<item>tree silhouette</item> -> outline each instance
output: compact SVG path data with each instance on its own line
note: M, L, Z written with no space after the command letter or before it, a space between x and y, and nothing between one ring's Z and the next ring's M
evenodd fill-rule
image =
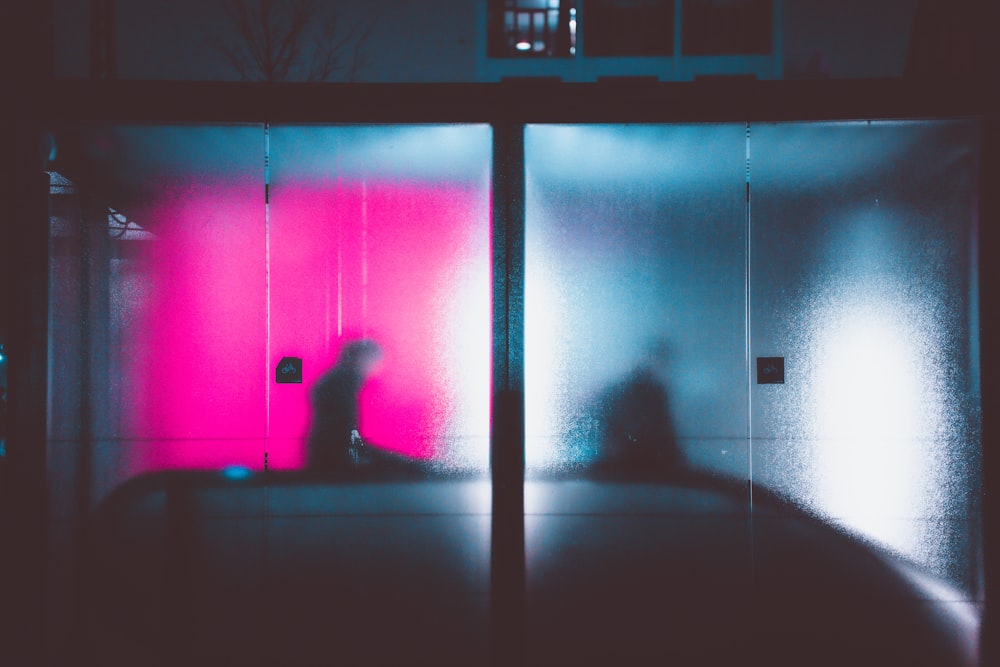
M242 80L271 82L290 81L327 81L332 79L355 80L364 65L364 50L375 24L375 19L348 22L328 3L317 0L226 0L223 5L230 34L215 44Z

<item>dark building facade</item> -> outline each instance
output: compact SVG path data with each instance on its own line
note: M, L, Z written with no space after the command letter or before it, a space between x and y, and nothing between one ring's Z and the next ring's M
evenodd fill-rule
M6 400L2 454L7 645L13 656L48 664L209 664L448 663L547 664L659 659L718 665L756 657L778 664L989 664L993 576L992 341L996 123L979 6L947 12L933 2L896 7L911 20L901 76L862 80L787 68L788 24L809 24L794 3L731 3L753 30L726 53L697 22L734 28L721 3L483 3L470 14L475 69L392 83L390 60L349 82L176 80L120 77L138 10L97 1L87 6L88 75L65 76L65 22L74 2L6 10L17 34L9 42L2 341ZM309 467L309 433L323 404L343 432L337 466ZM315 390L329 368L343 368L359 341L379 351L325 404ZM356 55L384 42L388 17L369 24L348 11ZM671 42L621 40L628 27L669 17ZM262 4L211 6L226 21ZM587 32L587 17L603 17L617 30ZM280 33L293 2L270 18ZM676 74L701 63L712 77ZM669 60L674 76L646 73Z

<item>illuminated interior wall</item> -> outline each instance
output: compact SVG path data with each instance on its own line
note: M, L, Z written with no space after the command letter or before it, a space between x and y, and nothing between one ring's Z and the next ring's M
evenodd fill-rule
M747 476L746 300L745 129L742 125L695 126L529 126L526 130L526 207L525 348L527 465L537 471L593 460L598 446L601 396L639 366L652 365L667 394L677 442L689 459L742 478Z
M360 432L367 441L394 451L451 466L485 470L488 458L491 295L489 241L490 129L484 126L342 128L285 126L270 129L269 278L269 367L273 369L284 355L304 358L304 384L273 385L269 398L269 436L277 467L293 468L302 465L302 437L309 425L308 391L318 377L332 366L344 342L366 337L377 341L385 353L379 372L365 385L360 398Z
M310 128L249 126L122 126L76 129L62 141L66 154L57 177L69 183L53 199L52 338L50 468L65 507L71 508L80 452L89 452L96 497L137 473L166 469L263 468L265 452L271 469L297 469L303 465L311 385L332 365L345 342L365 336L376 340L385 351L381 369L363 389L360 431L371 444L450 467L483 471L488 457L490 309L489 210L490 130L487 126ZM303 384L275 384L275 368L285 355L303 358Z
M980 463L975 218L976 126L962 121L642 126L527 126L526 131L525 370L528 468L532 473L583 467L596 456L596 404L603 392L640 365L648 365L666 388L678 445L692 466L776 490L870 541L916 560L974 593L977 583ZM94 501L126 478L154 469L245 467L295 469L303 464L309 388L349 339L371 336L385 347L385 363L361 396L361 435L379 446L453 467L486 470L489 417L490 128L484 126L322 127L245 125L224 127L120 126L75 131L57 167L73 186L53 197L49 457L56 512L73 512L75 483L88 474ZM787 376L781 385L755 385L755 357L784 356ZM274 368L284 355L305 360L302 385L275 385Z
M976 276L977 129L973 122L791 123L751 127L751 355L785 357L785 385L753 385L753 479L783 493L870 541L910 557L975 593L979 583L980 477L981 473Z
M599 455L600 417L595 398L641 364L651 366L665 389L678 444L686 461L697 469L746 480L779 493L870 542L922 564L973 594L977 593L980 455L975 276L976 125L963 122L862 122L655 126L529 126L526 131L526 393L528 466L537 472L582 465ZM784 357L784 384L756 384L756 357ZM545 518L528 519L527 548L533 549L531 526Z
M265 445L265 290L262 126L189 127L171 126L123 126L80 129L63 143L64 166L55 178L68 184L52 195L52 265L50 305L50 382L49 469L57 508L97 500L121 481L144 471L185 467L218 469L230 465L261 466Z

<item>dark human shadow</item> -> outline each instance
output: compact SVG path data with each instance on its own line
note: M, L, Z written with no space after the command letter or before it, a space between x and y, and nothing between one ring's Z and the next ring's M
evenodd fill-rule
M524 665L672 664L722 667L746 662L780 667L862 665L866 666L972 667L977 623L964 602L921 568L836 526L790 499L742 478L726 478L688 465L678 447L669 408L666 348L659 344L628 373L602 390L580 435L592 449L588 467L532 476L533 507L526 505L522 525L495 550L496 517L469 499L482 496L482 479L421 471L422 464L365 444L357 434L357 396L381 354L374 342L348 343L336 364L313 388L314 413L307 470L249 472L161 471L131 479L107 497L94 516L86 568L86 610L94 665L327 665L333 657L342 664L512 664L490 639L497 626L483 597L497 594L493 554L514 555L538 583L523 582L524 617L515 634L525 647ZM448 642L440 642L440 627L458 628Z
M326 475L363 470L372 471L425 473L425 467L421 461L388 451L366 443L359 433L358 398L364 383L382 362L382 348L373 340L363 339L347 343L342 350L335 365L318 380L311 390L312 418L307 446L307 472Z
M656 341L635 367L623 378L607 387L599 396L594 409L599 439L596 455L589 465L590 472L598 474L633 475L671 479L681 475L688 467L677 444L665 377L669 367L669 351L666 342Z

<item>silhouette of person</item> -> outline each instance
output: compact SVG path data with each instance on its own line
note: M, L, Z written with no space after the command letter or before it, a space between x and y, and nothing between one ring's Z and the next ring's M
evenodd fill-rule
M594 465L597 469L643 475L672 476L679 474L686 466L676 442L673 423L669 409L667 391L658 374L666 363L666 349L661 343L628 375L605 392L600 406L601 442Z
M358 398L363 384L381 360L382 351L376 342L368 340L359 340L347 344L341 352L334 367L321 377L311 390L313 417L308 442L307 466L310 470L326 472L347 469L358 464L363 445L358 430Z

